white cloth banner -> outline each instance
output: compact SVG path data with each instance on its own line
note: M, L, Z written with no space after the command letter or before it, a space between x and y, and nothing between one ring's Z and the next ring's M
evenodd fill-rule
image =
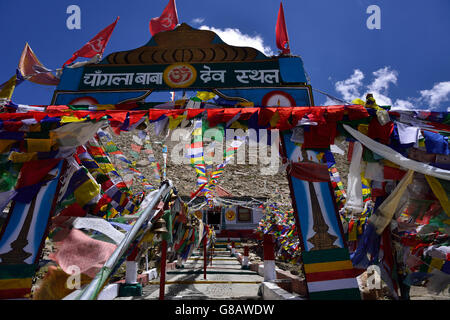
M407 169L415 171L423 174L450 181L450 171L442 169L423 163L416 161L410 159L405 157L391 148L387 146L377 142L365 135L345 124L343 126L353 137L359 141L365 146L372 151L386 159L398 165Z
M105 121L100 121L96 123L87 122L83 122L69 123L51 131L54 133L59 145L63 147L76 147L84 144L92 138L93 138L99 129L108 123Z
M398 122L396 122L397 127L399 136L400 143L403 144L417 143L419 135L420 129L417 127L409 126L405 124Z
M361 167L361 163L363 148L360 142L356 141L353 148L351 164L350 165L348 177L347 198L345 208L353 210L353 211L362 212L364 207L362 195Z
M107 221L103 219L99 218L89 218L83 217L81 218L76 218L73 223L73 227L77 229L85 229L94 230L103 234L114 241L118 245L124 238L125 234L121 232L116 229Z
M365 169L364 175L366 179L383 182L388 180L384 178L384 166L377 162L368 162Z

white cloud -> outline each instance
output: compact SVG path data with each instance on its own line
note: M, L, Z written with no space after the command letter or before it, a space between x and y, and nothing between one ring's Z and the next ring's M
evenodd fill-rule
M192 24L202 24L204 22L205 18L201 17L197 17L199 18L195 18L192 20L191 21Z
M328 97L327 96L327 100L323 103L323 106L336 105L342 104L337 102L338 101L333 100Z
M420 96L416 97L409 97L405 99L396 99L395 102L389 97L389 89L391 85L396 85L399 73L387 66L371 73L374 78L371 83L366 85L363 81L365 77L364 73L359 69L355 69L350 77L344 80L335 82L335 89L341 96L344 100L349 102L358 98L365 100L366 93L372 93L378 105L388 105L397 110L413 109L446 110L450 110L450 106L442 107L442 103L450 101L450 81L436 83L430 90L420 90ZM334 101L327 97L324 105L329 105L336 104Z
M272 49L264 44L264 41L260 35L252 36L242 33L238 28L232 28L220 29L203 25L198 29L205 30L209 30L215 32L225 42L230 45L239 46L243 46L252 47L260 51L266 55L273 55L275 54Z
M436 107L438 106L443 102L449 101L450 99L450 81L445 81L447 82L441 82L434 85L432 89L428 90L421 90L420 92L421 96L421 100L427 103L432 107Z
M396 84L398 77L398 72L389 68L391 67L384 67L372 73L375 78L372 83L367 86L367 90L364 95L364 98L367 93L372 93L376 100L378 105L392 105L392 101L387 95L390 84Z
M407 100L397 99L393 105L392 106L393 111L395 109L401 110L414 109L415 107L415 106L412 102Z
M363 84L364 75L362 71L358 69L355 69L352 75L348 79L336 82L335 87L336 91L340 93L345 101L352 101L352 100L360 97L359 91Z
M368 86L369 91L378 92L387 91L389 87L390 83L396 84L397 82L398 72L394 70L390 70L390 67L385 67L383 68L378 70L372 73L375 77L374 81Z

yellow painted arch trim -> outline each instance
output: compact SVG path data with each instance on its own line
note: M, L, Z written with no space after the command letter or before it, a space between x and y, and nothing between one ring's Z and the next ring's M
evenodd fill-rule
M353 268L352 262L349 260L343 260L345 261L327 262L320 263L306 264L304 265L305 271L305 273L323 272L332 271L351 269Z
M15 279L4 279L0 280L0 286L1 290L10 289L31 288L32 284L32 278L24 278L22 279L19 278Z

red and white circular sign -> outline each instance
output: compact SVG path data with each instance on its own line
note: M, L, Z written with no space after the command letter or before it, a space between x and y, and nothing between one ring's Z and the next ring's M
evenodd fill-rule
M262 102L262 106L275 107L292 107L296 106L296 104L294 98L286 92L276 90L278 91L273 91L269 92L263 97Z

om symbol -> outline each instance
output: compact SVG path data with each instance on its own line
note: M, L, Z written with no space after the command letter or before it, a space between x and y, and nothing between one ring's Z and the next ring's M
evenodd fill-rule
M173 87L187 87L191 85L191 84L195 82L197 73L194 67L188 64L174 64L166 68L163 75L165 81L168 86Z
M172 18L173 18L172 14L170 14L165 18L163 19L164 23L161 23L162 26L166 28L170 28L172 25Z
M103 37L99 37L99 38L94 41L96 42L90 42L88 43L91 48L95 51L97 52L101 52L102 50L102 43Z

